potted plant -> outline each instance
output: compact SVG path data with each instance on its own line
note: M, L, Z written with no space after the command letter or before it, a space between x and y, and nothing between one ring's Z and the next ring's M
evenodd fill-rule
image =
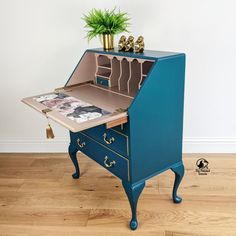
M83 19L86 23L85 27L88 28L87 35L86 35L89 41L93 38L98 36L102 37L103 41L103 45L105 50L109 50L114 48L113 41L114 35L123 32L128 32L127 28L128 28L130 19L127 14L127 13L119 11L115 13L115 8L112 10L103 10L93 9L87 14L89 15L84 15Z

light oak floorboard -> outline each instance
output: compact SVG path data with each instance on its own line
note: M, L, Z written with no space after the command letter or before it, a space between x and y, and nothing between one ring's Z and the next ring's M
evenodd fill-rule
M128 226L131 214L128 201L122 187L120 180L79 152L78 157L80 163L81 175L79 180L72 179L71 175L74 170L67 154L60 154L0 154L0 236L47 235L57 236L66 235L98 236L109 235L115 236L126 235L138 235L183 236L216 236L221 235L236 236L236 154L192 154L184 155L184 161L186 169L185 176L179 189L179 193L183 198L183 202L178 205L172 203L171 196L174 174L169 170L147 181L146 186L139 200L138 209L139 228L133 233ZM203 157L209 161L210 174L201 177L195 170L197 159Z

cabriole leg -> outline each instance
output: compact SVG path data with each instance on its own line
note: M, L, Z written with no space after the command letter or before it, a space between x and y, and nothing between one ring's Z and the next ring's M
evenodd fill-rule
M77 159L77 153L78 149L75 145L71 144L70 144L68 149L69 155L74 165L75 169L75 173L72 174L72 176L74 179L78 179L80 177L80 173L79 166Z
M175 180L173 190L172 196L174 204L175 203L181 203L182 199L182 198L177 195L177 191L181 181L184 175L184 167L182 163L180 166L175 167L171 169L175 174Z
M140 184L135 184L133 185L128 182L122 181L122 184L128 197L131 208L132 214L132 218L130 222L130 227L133 231L134 230L138 227L138 223L136 213L137 203L140 195L145 185L145 182L139 183Z

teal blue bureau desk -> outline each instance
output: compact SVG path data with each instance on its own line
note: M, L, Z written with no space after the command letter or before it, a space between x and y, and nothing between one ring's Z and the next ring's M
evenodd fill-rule
M53 120L59 123L70 131L69 155L75 167L75 172L72 176L77 180L80 176L80 171L76 152L80 151L116 176L120 178L130 204L132 213L130 228L134 231L138 225L136 211L138 199L145 185L145 181L152 177L170 169L175 173L175 180L172 195L173 203L180 203L182 199L177 195L177 191L184 174L184 168L182 160L182 141L183 119L185 64L185 54L147 50L142 53L121 52L117 50L105 51L101 49L86 50L66 84L50 93L55 95L59 101L64 95L69 99L75 98L88 103L86 108L88 113L78 109L73 114L73 119L59 110L51 106L58 101L52 102L37 100L41 95L26 98L22 101ZM98 117L80 121L83 117L100 113Z

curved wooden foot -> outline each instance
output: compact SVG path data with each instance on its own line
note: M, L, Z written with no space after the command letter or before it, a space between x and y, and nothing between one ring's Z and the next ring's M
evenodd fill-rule
M132 218L130 222L130 227L133 231L134 230L138 227L138 223L136 213L137 205L139 197L145 185L145 182L144 182L137 184L133 184L133 185L128 182L124 181L122 181L122 184L124 188L129 201L132 213Z
M74 179L78 179L80 177L80 173L79 166L77 159L77 153L78 149L75 145L71 144L70 144L68 149L69 155L73 164L75 168L75 173L72 174L72 176Z
M181 181L184 175L184 168L183 164L180 165L171 169L175 174L175 180L172 194L173 202L178 204L182 202L182 198L177 195L177 191Z

